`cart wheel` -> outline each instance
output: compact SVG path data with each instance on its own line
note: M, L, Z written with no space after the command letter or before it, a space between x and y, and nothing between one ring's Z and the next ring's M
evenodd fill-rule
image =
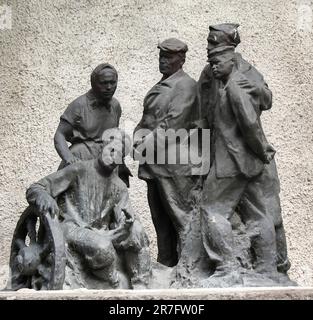
M66 258L65 253L65 244L62 231L59 222L57 218L51 218L49 213L38 215L38 210L33 206L29 206L21 216L15 229L11 246L10 266L11 276L11 290L18 290L22 288L26 288L38 290L61 290L64 283Z

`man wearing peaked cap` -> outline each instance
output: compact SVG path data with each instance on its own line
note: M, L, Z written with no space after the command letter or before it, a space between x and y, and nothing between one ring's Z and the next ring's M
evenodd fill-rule
M183 71L188 46L180 40L174 38L170 38L158 44L159 54L159 69L162 76L161 80L148 91L143 103L143 116L135 130L134 147L137 153L144 152L159 139L161 128L166 132L171 129L176 131L180 129L188 129L193 118L197 105L197 90L196 81ZM157 162L140 164L139 169L139 178L146 181L148 190L148 201L157 236L158 254L157 262L170 267L177 265L187 235L187 231L194 207L194 201L191 195L197 185L198 177L192 176L192 164L180 164L179 154L177 152L176 164L165 163L161 164ZM164 152L164 159L168 159L168 155L176 151L179 146L178 141L167 144L164 150L157 149L157 156ZM148 129L150 134L146 136L141 136L141 132Z
M211 127L212 122L212 116L214 113L214 107L216 104L218 90L220 83L214 79L210 64L206 65L201 74L198 83L198 88L200 95L200 118L206 118L206 119ZM235 51L236 47L240 44L239 24L233 23L224 23L209 27L209 34L207 40L207 52L208 60L211 51L221 47L229 47L229 49ZM236 52L234 57L235 67L236 69L240 69L250 79L254 82L263 93L260 98L262 99L260 106L261 110L267 110L271 108L272 104L272 94L263 77L256 68L255 68L248 62L242 58L241 54Z
M271 109L272 97L271 93L261 74L238 54L234 51L240 40L237 29L238 25L232 24L224 24L210 27L210 33L208 39L208 60L210 64L205 67L198 82L203 115L213 132L212 164L210 172L204 184L201 211L204 245L208 254L217 265L217 271L226 273L238 267L232 254L232 242L231 227L229 220L236 208L243 221L259 229L259 236L252 241L253 248L257 254L257 271L261 273L267 272L274 274L277 270L285 274L290 266L287 254L285 234L282 221L279 194L279 181L274 158L275 150L268 144L261 125L260 117L262 110ZM225 199L219 196L222 189L226 195ZM219 222L212 224L211 220ZM223 239L218 238L223 234Z
M230 56L234 51L234 69L238 70L258 88L259 92L260 103L259 107L261 112L271 109L272 105L272 93L260 72L242 57L240 53L235 52L236 48L241 41L238 29L239 24L233 23L224 23L209 27L209 33L207 41L208 60L219 48L228 47ZM267 210L272 216L275 225L277 252L277 264L279 272L286 273L290 268L290 262L287 253L287 243L282 218L279 193L280 193L279 178L274 158L269 165L265 167L267 174L267 185L264 191L267 195L270 206ZM198 84L200 108L200 118L206 119L206 123L212 128L214 109L216 105L218 96L218 92L221 82L215 79L213 75L211 66L209 63L203 70L199 79Z

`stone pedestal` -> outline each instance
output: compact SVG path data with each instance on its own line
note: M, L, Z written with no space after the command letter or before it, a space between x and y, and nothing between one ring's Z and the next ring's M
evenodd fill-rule
M6 291L0 292L0 300L313 300L313 287L289 287L277 288L247 288L217 289L192 289L176 290L172 289L168 290L109 290L105 291L101 290L88 290L82 289L78 290L50 291L36 291L25 289L20 290L16 292Z

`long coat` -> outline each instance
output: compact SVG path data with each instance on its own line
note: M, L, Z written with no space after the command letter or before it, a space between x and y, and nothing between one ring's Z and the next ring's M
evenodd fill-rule
M143 143L144 147L148 148L161 142L162 137L156 133L161 129L165 130L172 129L176 131L180 129L189 129L192 121L195 117L195 113L197 110L197 85L195 80L193 79L181 69L168 78L159 82L150 89L144 100L144 109L142 118L135 130L136 135L140 129L147 129L151 131ZM162 150L154 150L159 152L158 156L160 157L160 153L164 152L165 159L168 159L168 155L176 151L176 164L163 163L165 164L147 163L140 165L139 170L139 178L146 179L150 179L156 176L161 177L186 176L191 175L192 163L181 164L178 150L176 142ZM187 148L185 151L188 152Z

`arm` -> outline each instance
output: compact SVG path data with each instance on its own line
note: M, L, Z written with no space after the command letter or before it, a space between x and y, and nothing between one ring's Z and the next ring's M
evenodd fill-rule
M123 158L123 162L118 168L118 173L119 177L123 180L127 187L131 186L130 185L129 177L131 176L131 177L133 176L131 172L125 163L125 157ZM120 119L122 114L122 110L120 104L117 100L115 100L117 104L116 103L117 121L117 127L119 127Z
M40 213L49 212L53 216L58 213L58 206L54 198L55 198L62 193L67 190L77 175L78 171L75 165L65 168L50 175L33 184L27 189L26 194L26 199L30 205L35 205L38 209Z
M132 224L134 220L134 213L130 203L129 196L127 189L118 187L114 193L118 194L115 200L115 203L113 211L114 213L114 219L117 223L118 224L125 222L128 224Z
M144 140L144 144L148 144L153 143L154 139L157 135L158 129L168 130L169 129L177 130L182 128L189 129L195 113L198 105L196 84L191 84L188 82L175 87L173 95L168 106L168 110L166 114L160 121L158 125Z
M122 112L122 109L120 104L117 100L117 107L116 105L117 111L117 127L119 127L120 120Z
M85 102L84 96L77 98L71 103L69 105L61 116L59 125L56 131L54 138L55 148L62 160L64 160L67 165L75 162L80 159L78 159L73 156L68 146L67 141L71 141L73 135L74 127L77 131L81 130L80 126L81 120L81 110Z
M257 87L260 100L260 107L261 111L267 110L271 109L272 105L272 93L264 79L262 75L256 68L251 66L251 71L250 77L253 79L255 87Z
M236 59L237 69L239 70L243 70L244 75L246 76L246 80L252 81L254 88L257 89L257 94L259 98L260 103L259 104L260 112L271 109L272 105L272 93L264 79L263 75L253 66L248 62L246 60L242 58L241 54L237 53L236 55ZM242 85L244 86L244 82Z
M218 92L219 82L215 79L213 75L211 66L208 64L203 70L198 81L197 86L198 93L199 97L199 113L198 117L200 121L199 124L200 127L208 128L212 128L213 124L214 112L218 97ZM205 123L204 120L206 121L206 125L200 123Z
M245 82L245 86L241 86L242 78L238 81L233 79L229 83L227 89L227 94L240 129L243 136L246 142L252 151L265 163L269 163L275 154L275 151L267 142L259 119L260 113L259 97L255 95L255 89L252 84Z
M263 82L263 85L260 87L261 91L261 96L260 107L262 111L271 109L272 105L272 93L267 84L268 83Z
M260 74L260 78L256 79L252 82L251 82L246 78L244 78L237 80L237 84L242 88L259 99L259 108L260 112L262 111L271 109L272 105L272 93L270 89L268 87L267 83L265 83L263 78Z
M61 159L65 161L67 165L76 162L77 159L75 159L68 146L67 141L69 141L73 134L73 129L72 125L68 122L62 119L61 120L55 134L54 139L55 148Z
M114 200L113 210L111 210L111 215L113 215L111 219L113 222L110 227L108 234L111 235L113 244L117 249L121 246L123 241L124 241L129 237L131 228L134 222L134 215L133 211L131 207L128 193L127 188L119 184L113 184L111 190L112 194L111 196Z

